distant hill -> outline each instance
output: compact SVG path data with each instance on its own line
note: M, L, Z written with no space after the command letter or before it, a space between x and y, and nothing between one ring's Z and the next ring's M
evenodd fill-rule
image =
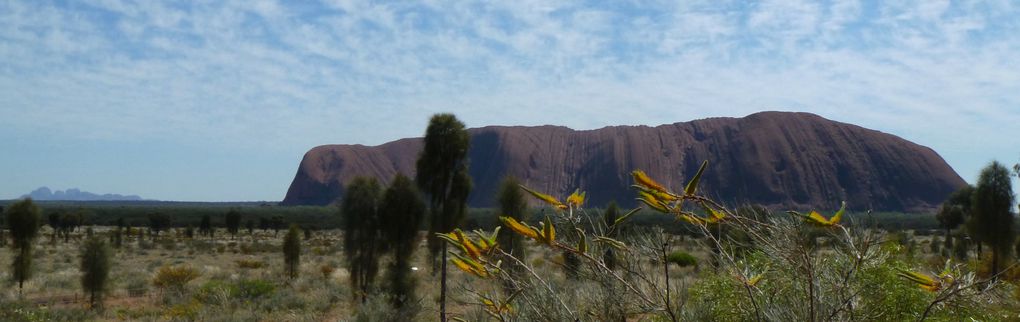
M576 188L586 190L592 206L602 206L612 199L626 206L636 205L629 172L638 168L677 191L705 159L711 163L701 182L702 191L731 205L757 204L780 209L836 209L844 199L853 211L931 211L949 194L966 183L934 150L893 135L827 119L809 113L763 112L740 118L713 118L656 126L616 126L579 132L562 126L516 127L494 126L471 129L470 172L475 184L468 203L477 208L494 206L496 188L504 176L513 175L532 188L560 196L568 194ZM356 176L373 176L386 183L398 172L413 176L417 157L422 147L421 137L399 140L373 147L358 145L327 145L316 147L306 153L282 205L322 205L332 202L342 195L345 185Z
M80 190L76 188L52 191L47 187L41 187L24 196L21 198L29 197L35 200L42 201L138 201L143 200L140 196L134 195L106 194L102 195Z

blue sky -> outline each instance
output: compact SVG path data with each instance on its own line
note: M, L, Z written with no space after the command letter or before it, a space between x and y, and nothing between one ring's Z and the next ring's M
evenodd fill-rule
M733 1L633 2L519 1L489 2L255 1L241 0L184 2L99 0L69 1L0 1L0 163L0 198L14 198L43 185L56 189L76 187L98 193L137 194L158 200L282 200L304 152L317 145L339 143L376 144L422 134L429 114L454 111L468 126L560 124L580 130L631 124L655 125L716 116L742 116L761 110L804 111L898 135L936 150L968 181L974 182L981 167L994 159L1010 164L1020 161L1020 23L1020 6L1012 1Z

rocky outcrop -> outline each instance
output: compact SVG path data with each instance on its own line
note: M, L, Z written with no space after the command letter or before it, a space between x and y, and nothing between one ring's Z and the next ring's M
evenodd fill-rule
M626 205L635 205L629 172L639 169L676 190L696 171L702 160L709 160L710 165L702 181L702 191L731 205L758 204L781 209L834 209L845 199L854 210L899 211L925 211L933 209L951 192L965 184L959 175L933 150L892 135L826 119L809 113L763 112L740 118L712 118L658 126L615 126L595 130L577 131L558 126L520 127L493 126L471 129L470 170L475 186L469 201L470 206L487 207L494 205L494 195L500 181L505 175L514 175L530 187L557 195L565 195L577 188L587 191L591 205L603 205L612 199ZM373 176L387 183L397 172L413 176L415 161L421 148L421 138L399 140L373 147L357 145L328 145L316 147L305 154L283 205L320 205L332 202L342 195L344 185L357 175Z

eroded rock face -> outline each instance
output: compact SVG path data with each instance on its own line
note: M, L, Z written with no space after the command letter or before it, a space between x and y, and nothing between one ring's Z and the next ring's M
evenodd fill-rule
M835 209L845 199L853 210L900 211L928 211L935 208L950 193L966 183L935 151L892 135L826 119L807 113L763 112L740 118L714 118L657 126L619 126L583 131L556 126L524 127L493 126L471 129L470 171L475 185L468 204L475 207L493 207L499 182L506 175L514 175L529 187L563 197L577 188L587 191L591 206L601 206L613 199L626 206L635 205L629 172L640 169L677 191L705 159L711 162L701 184L702 191L730 205L758 204L780 209ZM283 203L287 205L321 205L330 203L342 195L344 185L357 175L373 176L386 183L398 172L413 177L416 160L422 145L420 138L399 140L373 147L357 145L327 145L314 148L306 154Z

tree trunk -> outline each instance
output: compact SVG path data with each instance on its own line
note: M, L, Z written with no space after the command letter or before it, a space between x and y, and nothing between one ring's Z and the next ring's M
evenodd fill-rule
M990 272L992 276L993 276L999 273L999 251L997 251L994 247L992 250L992 271Z
M440 305L440 322L447 322L446 309L446 301L447 279L447 262L446 241L442 239L441 244L442 253L441 274L441 282Z

